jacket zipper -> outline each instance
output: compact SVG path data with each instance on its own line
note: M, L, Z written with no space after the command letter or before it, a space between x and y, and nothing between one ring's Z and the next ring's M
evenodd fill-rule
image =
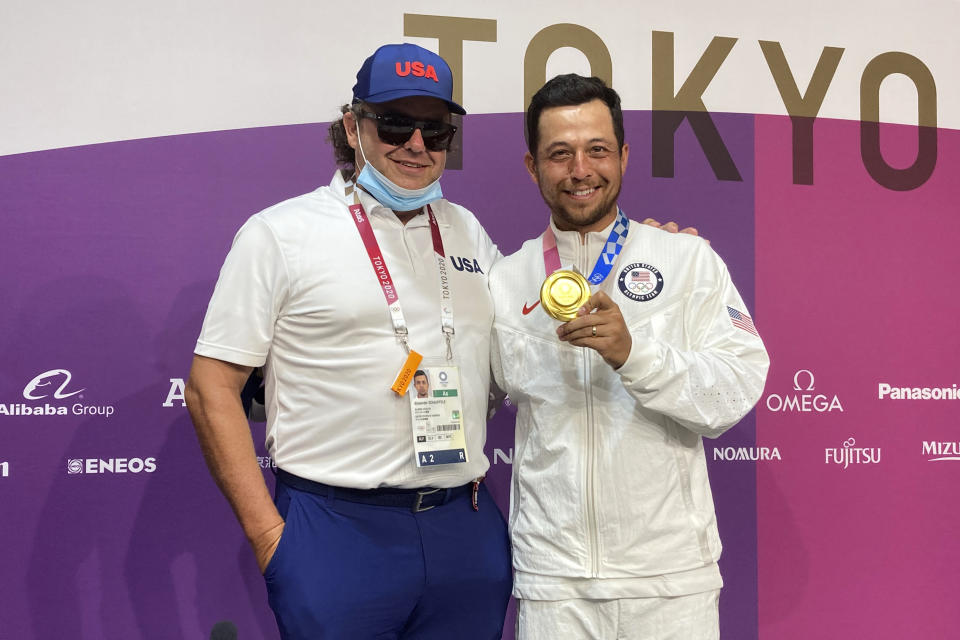
M587 433L586 454L586 518L590 559L589 575L593 578L598 578L599 556L599 528L597 521L595 491L595 426L593 404L590 349L583 349L584 390L586 403L586 429ZM588 247L580 243L581 253L579 263L582 272L590 267L586 262L589 255Z

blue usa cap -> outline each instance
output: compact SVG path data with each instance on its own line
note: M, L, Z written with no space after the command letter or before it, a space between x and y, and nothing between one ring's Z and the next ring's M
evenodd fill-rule
M440 56L417 45L405 43L383 45L365 60L357 75L357 81L353 88L353 102L363 101L376 104L410 96L434 97L444 101L452 113L465 114L465 110L452 100L453 81L451 69Z

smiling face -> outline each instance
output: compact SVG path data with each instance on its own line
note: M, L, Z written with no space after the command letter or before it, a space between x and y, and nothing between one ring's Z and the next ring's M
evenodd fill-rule
M359 125L363 154L361 154L357 136L357 118L351 111L344 114L344 126L350 146L355 150L357 171L363 168L364 158L397 186L407 189L419 189L427 186L439 178L443 171L446 159L446 151L430 151L425 148L421 131L417 129L406 143L394 145L381 141L377 133L377 122L369 118L359 118ZM419 120L430 120L449 121L449 111L446 103L437 98L414 96L376 104L364 104L364 110L379 114L400 114Z
M583 233L602 229L612 222L617 213L617 200L627 163L629 147L625 144L619 149L609 108L599 99L578 105L553 107L542 110L538 124L539 140L535 157L528 152L525 157L526 167L552 212L555 225L562 230L577 230Z

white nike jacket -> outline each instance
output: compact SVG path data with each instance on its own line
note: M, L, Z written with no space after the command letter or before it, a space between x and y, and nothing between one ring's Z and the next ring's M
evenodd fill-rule
M723 262L701 238L664 232L632 221L624 248L601 288L618 304L633 338L628 360L615 371L594 351L560 342L554 331L559 324L535 304L545 275L541 238L527 241L517 253L495 263L489 278L495 309L491 362L496 380L518 408L509 522L516 570L514 596L531 599L606 598L680 595L718 588L723 584L716 564L721 550L701 436L717 437L741 419L760 398L770 360ZM611 229L588 234L584 245L576 232L562 232L553 227L562 264L590 274Z

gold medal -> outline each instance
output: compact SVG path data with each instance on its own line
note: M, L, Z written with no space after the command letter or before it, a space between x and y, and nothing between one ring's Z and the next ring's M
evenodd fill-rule
M591 295L589 283L582 274L570 270L557 270L546 278L540 290L540 298L543 308L551 317L564 322L574 319L578 309L588 301Z

